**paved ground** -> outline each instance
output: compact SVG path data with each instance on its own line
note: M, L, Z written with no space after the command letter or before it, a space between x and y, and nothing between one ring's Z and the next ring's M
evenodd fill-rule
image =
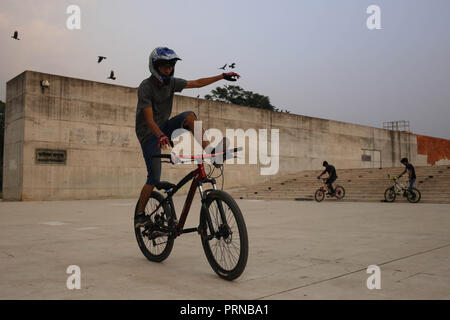
M147 261L137 246L132 226L133 200L125 200L60 201L48 202L0 202L0 299L450 299L450 205L431 204L307 202L281 201L239 200L238 203L244 213L249 234L250 251L248 265L243 275L234 282L227 282L217 277L207 262L198 235L189 233L176 240L171 256L162 264ZM66 286L68 265L78 265L81 269L81 290L68 290ZM381 270L381 289L369 290L365 284L369 275L366 270L369 265L378 265ZM199 208L198 203L194 203L186 227L197 226ZM176 202L178 209L184 200L180 198Z

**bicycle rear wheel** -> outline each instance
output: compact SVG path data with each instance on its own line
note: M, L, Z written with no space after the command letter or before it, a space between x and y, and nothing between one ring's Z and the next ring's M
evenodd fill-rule
M235 200L227 193L219 190L215 190L208 193L206 201L202 203L202 211L200 217L200 229L202 245L208 261L214 271L222 278L228 280L234 280L242 274L246 266L248 255L248 237L245 222L242 214Z
M316 189L315 195L314 197L317 202L320 202L324 200L325 196L325 191L321 188L317 190Z
M169 256L172 250L174 242L174 239L165 234L157 233L153 227L146 226L144 227L135 228L135 234L140 249L147 259L154 262L161 262ZM158 209L158 211L152 215L151 220L153 223L164 227L169 227L169 218L176 219L170 206L166 203ZM160 193L153 191L145 209L145 214L148 215L156 209L165 198ZM136 218L139 201L138 201L135 210L135 219L134 223L136 223Z
M407 200L411 203L415 203L419 202L421 198L421 194L420 191L415 188L413 188L407 191Z
M385 199L387 202L391 202L395 201L396 197L396 193L393 187L391 187L386 189L384 195Z

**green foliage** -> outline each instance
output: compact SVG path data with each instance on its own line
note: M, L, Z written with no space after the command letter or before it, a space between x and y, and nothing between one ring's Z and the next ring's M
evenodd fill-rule
M249 91L247 91L242 88L238 86L230 85L226 85L223 87L218 87L212 90L211 94L205 95L205 99L210 100L217 101L258 108L270 110L275 110L275 106L271 105L269 97L265 96Z

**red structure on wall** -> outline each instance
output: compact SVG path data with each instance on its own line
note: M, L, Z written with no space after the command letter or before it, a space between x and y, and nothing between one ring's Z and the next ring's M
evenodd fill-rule
M427 163L433 165L440 160L445 159L450 159L450 140L439 138L425 136L417 135L417 140L418 154L423 155L428 155Z

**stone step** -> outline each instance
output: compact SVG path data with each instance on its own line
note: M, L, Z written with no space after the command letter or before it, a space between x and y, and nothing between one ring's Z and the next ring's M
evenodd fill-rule
M315 197L312 195L300 195L296 194L298 195L284 195L280 196L272 195L233 195L233 197L238 198L263 198L280 199L293 198L291 199L300 198L308 198L312 199ZM344 199L348 200L365 199L380 200L384 199L384 195L368 196L358 196L346 195ZM444 202L449 202L450 204L450 200L448 197L444 197L440 198L423 196L422 195L421 200L437 201ZM397 196L396 199L401 199L405 198L401 196Z
M260 195L233 195L237 199L280 199L278 200L287 199L298 199L296 198L305 199L314 199L313 195L286 195L282 196ZM384 196L376 196L372 197L366 196L357 197L353 196L347 196L341 200L350 201L380 201L384 200ZM450 203L450 198L428 198L422 196L421 201L446 203ZM396 196L396 201L407 201L405 197L400 196ZM335 199L333 198L327 198L325 199Z
M293 174L286 175L265 183L253 186L249 186L242 188L238 191L233 191L233 196L237 198L260 199L302 199L309 200L313 199L315 191L324 184L315 179L322 171L320 170L309 170ZM341 201L380 201L384 199L384 193L386 189L392 186L392 181L387 178L387 174L396 175L402 172L402 168L386 168L382 169L338 169L339 180L333 185L342 185L346 190L346 197ZM436 203L450 203L450 166L437 166L435 167L416 167L416 172L418 176L415 186L421 191L422 197L421 202ZM397 196L396 202L407 201L403 196ZM405 185L407 184L403 177L400 182ZM331 201L334 199L327 199Z

